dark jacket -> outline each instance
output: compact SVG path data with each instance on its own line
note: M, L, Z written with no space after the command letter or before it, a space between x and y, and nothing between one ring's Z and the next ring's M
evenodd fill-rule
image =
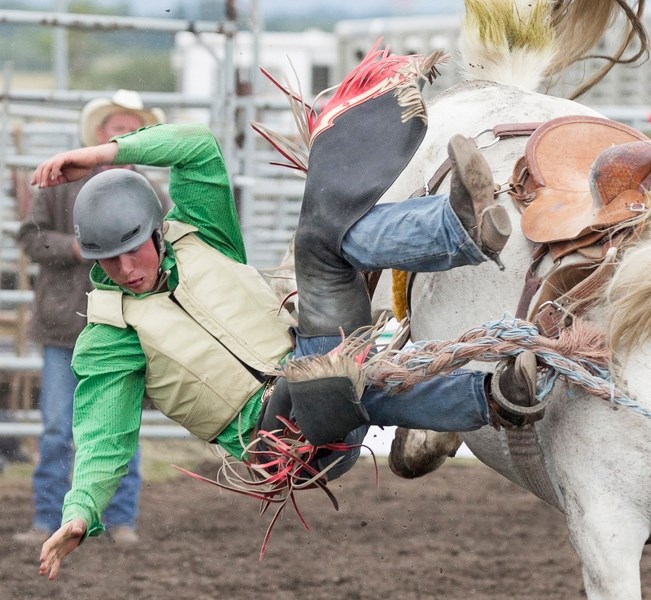
M87 293L93 289L88 274L93 261L79 262L73 251L74 231L72 221L73 205L78 192L89 178L85 178L79 181L38 191L33 197L29 211L19 230L18 241L24 252L35 262L39 264L39 270L34 286L35 298L32 317L32 338L40 344L72 348L79 334L86 324Z

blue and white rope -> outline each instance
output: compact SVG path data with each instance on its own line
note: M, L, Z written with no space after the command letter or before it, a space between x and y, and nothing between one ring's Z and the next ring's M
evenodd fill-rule
M448 373L462 367L471 360L486 362L496 362L512 356L516 356L527 349L535 353L540 364L549 367L539 379L537 396L540 401L549 393L560 377L613 404L621 405L651 419L651 411L616 388L605 365L589 359L589 348L579 359L565 356L540 342L547 341L532 323L505 314L501 319L490 321L482 326L471 329L454 341L444 342L421 341L413 343L401 351L392 353L383 360L371 360L368 366L369 380L391 389L400 387L405 381L405 373L409 373L410 378L429 378L436 374ZM401 365L392 373L391 365ZM435 362L440 363L433 368Z

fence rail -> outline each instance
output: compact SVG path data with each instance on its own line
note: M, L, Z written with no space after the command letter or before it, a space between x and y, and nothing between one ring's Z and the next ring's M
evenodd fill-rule
M168 419L156 410L144 410L142 414L142 422L140 430L141 437L150 438L192 438L191 434L183 427ZM0 421L0 437L6 436L25 437L36 437L40 435L43 429L43 425L41 421L39 411L18 411L13 415L14 421Z

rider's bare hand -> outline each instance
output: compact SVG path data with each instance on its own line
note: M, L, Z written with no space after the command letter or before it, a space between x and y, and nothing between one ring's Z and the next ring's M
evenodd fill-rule
M87 530L87 525L83 519L74 519L66 523L51 536L43 545L40 556L40 560L39 575L47 575L49 580L53 580L57 578L62 561L69 554L80 544Z
M36 169L31 179L30 183L41 188L45 188L78 180L89 175L93 169L99 166L111 165L117 153L117 143L109 143L102 145L76 149L57 154L41 163Z

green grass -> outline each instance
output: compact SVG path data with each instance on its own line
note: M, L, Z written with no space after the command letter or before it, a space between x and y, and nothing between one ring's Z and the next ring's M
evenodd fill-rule
M206 461L212 461L218 464L220 458L216 457L206 443L193 439L175 440L157 440L143 439L141 443L142 453L141 470L144 481L155 482L165 481L181 476L179 472L171 466L174 464L190 470ZM32 463L9 463L0 477L5 481L31 480L36 458L36 445L33 439L24 439L22 445L25 451L33 457Z
M192 470L202 463L211 462L216 465L220 464L220 458L209 445L195 439L182 439L158 440L145 439L141 441L142 456L141 469L143 480L147 482L162 482L183 476L171 465L177 465L188 470ZM5 481L31 480L34 464L16 463L10 463L0 477ZM446 461L445 465L453 465L457 467L477 466L477 459L473 458L458 457ZM25 440L23 444L26 450L35 456L34 450L35 446L32 440ZM386 457L378 456L377 461L380 466L386 464ZM372 460L370 456L360 458L361 462L368 463Z
M178 440L153 440L145 439L141 441L142 454L141 471L144 480L153 482L164 481L180 476L179 472L171 466L175 464L189 470L206 461L217 463L221 461L206 443L194 439Z

